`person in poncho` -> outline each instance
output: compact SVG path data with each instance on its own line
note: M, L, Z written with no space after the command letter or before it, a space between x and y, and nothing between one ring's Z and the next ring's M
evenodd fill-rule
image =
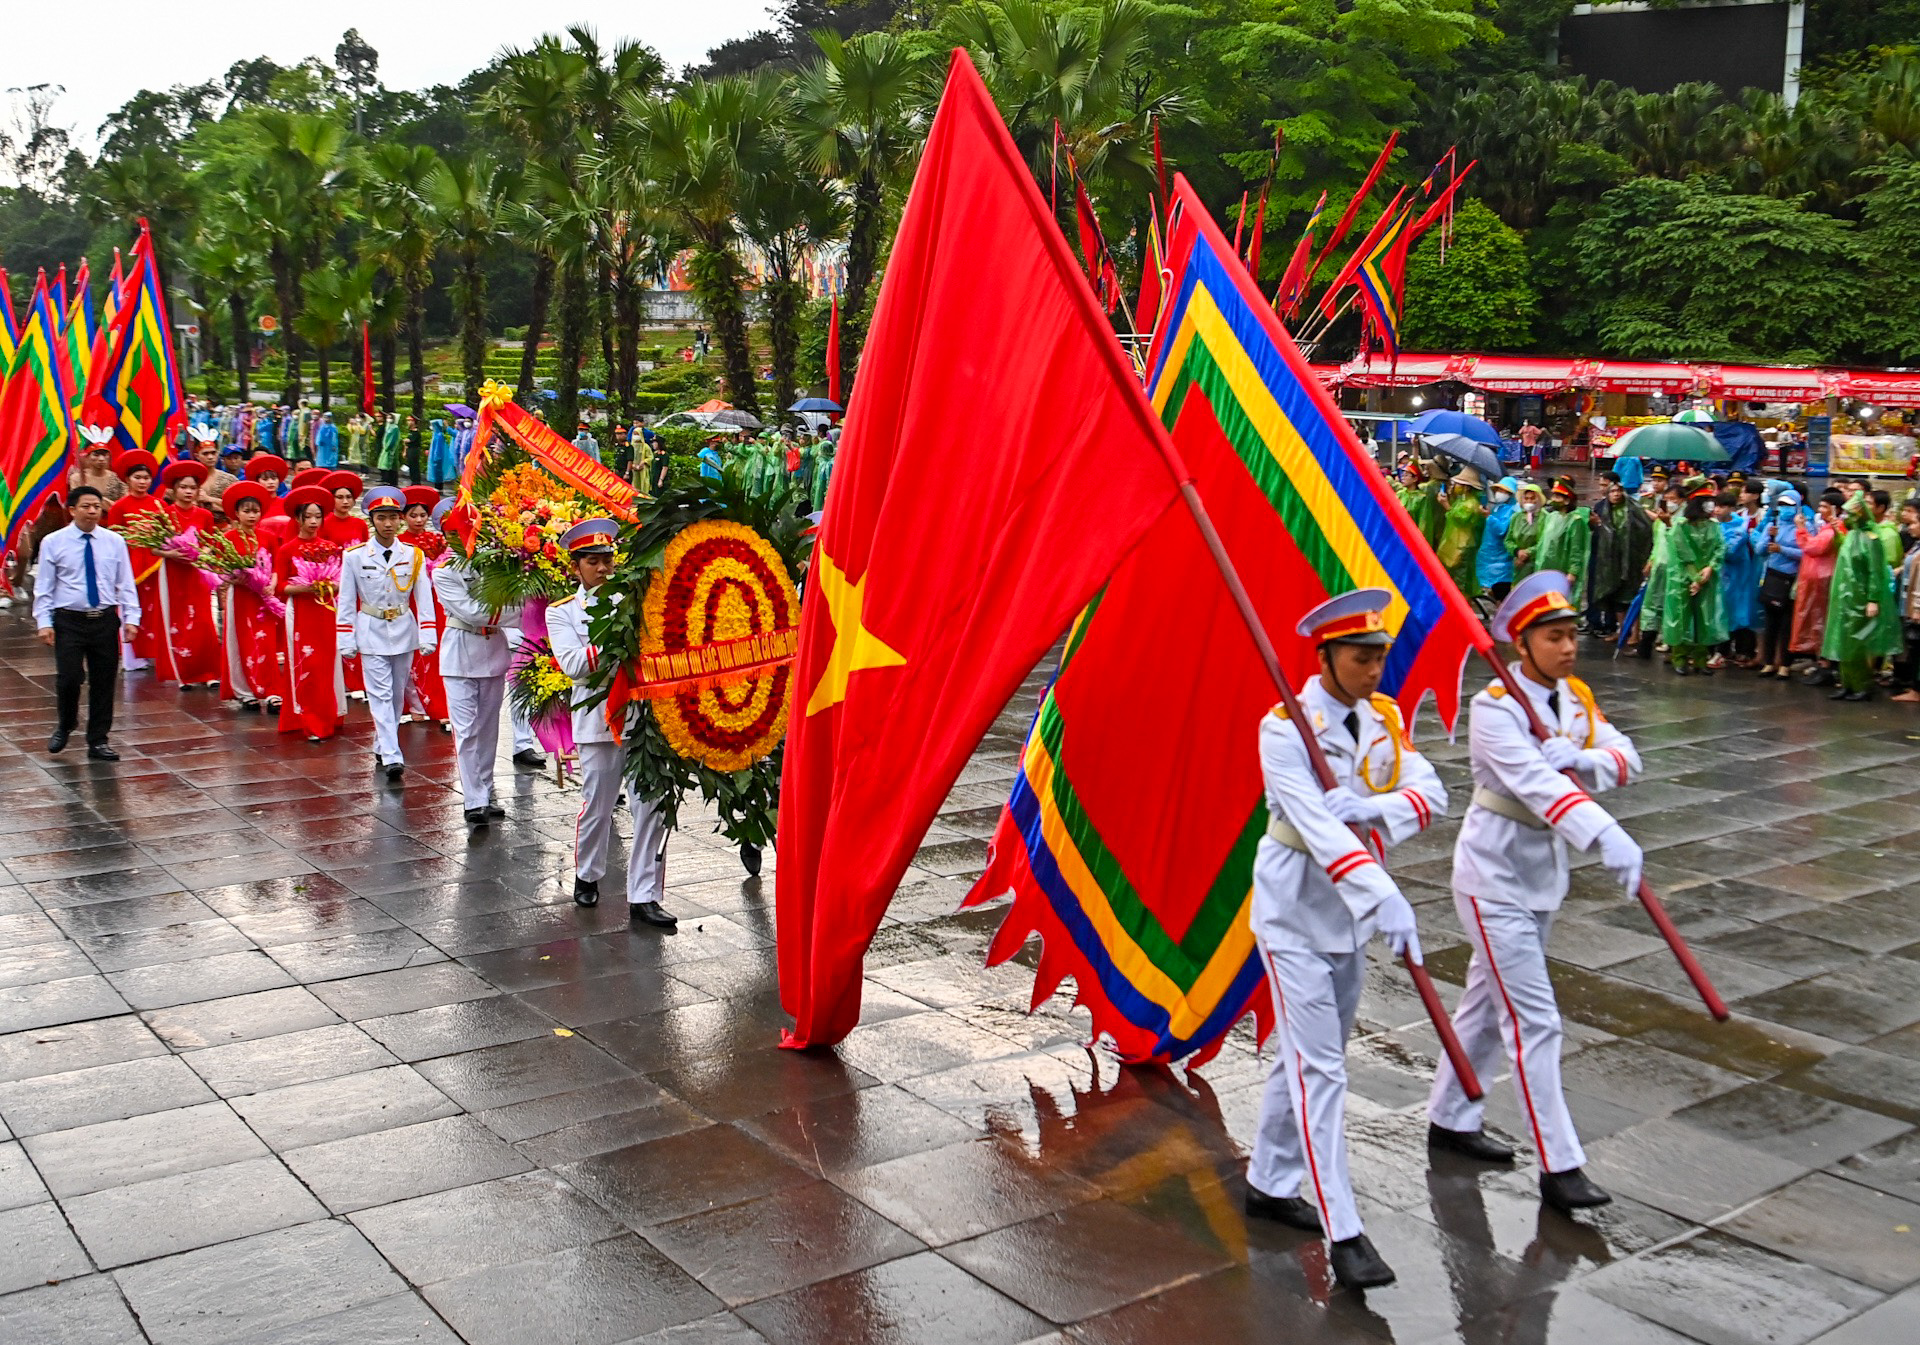
M1521 483L1518 488L1519 510L1511 519L1505 541L1506 548L1513 560L1512 582L1517 584L1538 569L1538 552L1544 502L1544 494L1540 486L1530 481Z
M1463 595L1471 599L1479 594L1477 558L1487 518L1487 510L1481 501L1482 483L1479 472L1471 466L1464 466L1452 479L1444 515L1442 534L1436 550L1438 557Z
M1836 680L1832 668L1820 657L1828 615L1830 586L1841 538L1840 512L1845 499L1841 492L1830 488L1822 492L1816 507L1816 517L1811 528L1803 510L1795 522L1795 537L1801 556L1791 640L1792 652L1813 656L1818 664L1806 684L1810 685L1830 685Z
M1508 475L1494 485L1489 492L1491 505L1476 558L1477 579L1482 591L1497 601L1503 601L1511 589L1514 572L1513 558L1506 546L1508 531L1518 510L1516 498L1519 488L1515 479Z
M1550 490L1548 505L1541 522L1535 569L1559 571L1569 576L1572 593L1577 597L1586 593L1585 581L1590 559L1590 509L1577 506L1577 494L1570 478L1562 477L1555 480Z
M381 432L376 466L382 476L383 483L391 485L397 482L400 459L402 433L400 419L397 413L390 413Z
M1840 687L1829 699L1857 702L1870 700L1874 692L1872 661L1900 652L1902 642L1899 615L1894 599L1892 574L1881 539L1873 527L1866 496L1858 494L1847 500L1844 527L1830 581L1827 619L1820 651L1823 658L1838 664Z
M1701 480L1692 486L1680 521L1671 527L1667 540L1667 570L1663 601L1662 629L1670 649L1673 669L1678 675L1708 674L1707 662L1712 649L1727 639L1727 624L1720 576L1726 545L1719 523L1712 518L1713 487Z
M1644 582L1653 547L1653 524L1646 511L1630 497L1622 482L1609 485L1605 498L1591 508L1590 521L1592 533L1592 568L1590 576L1590 597L1594 634L1610 638L1617 634L1619 621Z
M1763 621L1760 604L1761 559L1752 546L1750 536L1760 517L1759 486L1743 483L1738 494L1730 488L1716 498L1714 512L1725 542L1725 555L1722 565L1722 589L1734 665L1747 669L1759 666L1757 654L1758 633ZM1712 666L1723 666L1724 660L1716 656Z
M1416 463L1408 468L1409 485L1400 490L1402 502L1416 526L1431 546L1437 549L1445 524L1446 508L1443 485L1439 477L1441 469L1435 459L1424 464Z
M1662 625L1668 565L1668 539L1672 523L1676 521L1684 493L1674 487L1664 489L1653 501L1649 511L1652 528L1652 545L1647 566L1647 579L1639 623L1640 634L1637 656L1645 659L1652 658Z

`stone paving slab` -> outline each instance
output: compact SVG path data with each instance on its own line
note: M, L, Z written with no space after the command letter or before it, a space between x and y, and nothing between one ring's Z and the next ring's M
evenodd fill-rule
M405 783L374 778L363 709L338 741L314 748L194 692L124 684L115 766L44 754L52 671L18 611L0 620L0 1342L323 1345L345 1342L982 1342L1463 1341L1880 1345L1920 1335L1920 716L1899 705L1832 706L1815 692L1734 675L1684 684L1632 659L1586 668L1604 704L1642 743L1652 780L1614 797L1680 923L1737 1011L1728 1025L1707 1021L1641 912L1579 856L1552 967L1567 1020L1569 1102L1614 1205L1573 1220L1542 1212L1529 1169L1490 1172L1426 1154L1422 1106L1437 1047L1398 970L1374 958L1351 1055L1351 1160L1364 1216L1401 1283L1361 1297L1333 1287L1320 1242L1243 1219L1244 1164L1268 1063L1244 1023L1200 1075L1119 1067L1064 992L1029 1014L1030 958L984 968L997 911L955 912L981 864L1040 680L1032 679L963 774L889 910L868 961L862 1023L835 1054L784 1053L772 946L775 870L750 881L695 810L670 845L668 901L684 918L674 936L629 929L616 902L583 912L567 901L574 794L502 762L508 822L474 838L461 826L446 735L408 727ZM1447 889L1452 822L1397 856L1445 1000L1456 1000L1467 955ZM1489 1122L1525 1148L1510 1079L1490 1078ZM1420 724L1451 787L1464 785L1464 751Z

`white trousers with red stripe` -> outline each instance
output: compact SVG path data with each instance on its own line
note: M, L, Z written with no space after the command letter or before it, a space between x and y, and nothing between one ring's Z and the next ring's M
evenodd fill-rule
M1453 1016L1454 1028L1475 1071L1484 1082L1497 1072L1503 1050L1512 1070L1521 1111L1544 1170L1557 1173L1582 1166L1586 1159L1565 1101L1560 1068L1564 1030L1547 967L1546 946L1555 912L1530 910L1508 903L1455 894L1456 911L1474 948L1462 997ZM1442 1055L1427 1112L1432 1123L1455 1131L1476 1131L1482 1127L1484 1104L1468 1101L1450 1062Z
M576 824L576 877L596 883L607 872L609 851L615 835L614 810L623 785L624 746L610 742L588 742L577 745L583 804ZM628 796L633 815L633 834L628 863L627 896L630 905L661 901L664 888L664 868L658 854L665 830L661 814L628 788Z
M1276 1012L1274 1038L1276 1052L1262 1098L1258 1128L1247 1175L1251 1187L1276 1197L1304 1196L1316 1202L1328 1237L1338 1242L1363 1232L1349 1181L1344 1126L1347 1085L1344 1045L1353 1027L1364 982L1365 952L1324 953L1302 948L1271 945L1261 941Z

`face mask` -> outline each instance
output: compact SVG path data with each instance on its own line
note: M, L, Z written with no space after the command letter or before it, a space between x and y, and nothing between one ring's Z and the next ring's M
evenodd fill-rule
M1494 491L1491 496L1492 500L1495 505L1503 505L1511 502L1513 497L1508 493L1504 491Z
M1540 506L1538 502L1530 499L1525 503L1524 508L1525 512L1529 515L1535 514L1539 510Z

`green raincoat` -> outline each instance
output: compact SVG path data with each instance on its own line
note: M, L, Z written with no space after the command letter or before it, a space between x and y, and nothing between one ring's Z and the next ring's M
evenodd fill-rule
M384 471L397 471L400 463L400 456L402 429L398 416L391 418L384 428L381 435L377 469Z
M1539 546L1544 510L1537 510L1530 515L1522 508L1514 512L1505 541L1505 546L1514 559L1513 579L1516 584L1539 568ZM1523 559L1522 552L1530 553Z
M1725 554L1725 538L1718 522L1709 518L1699 521L1674 524L1667 535L1667 580L1663 595L1662 632L1670 647L1711 647L1729 638L1719 570ZM1691 585L1710 569L1698 593L1690 593Z
M1481 505L1479 492L1463 486L1455 488L1445 510L1443 531L1437 549L1437 556L1464 596L1472 598L1481 591L1477 576L1477 556L1486 522L1486 514Z
M1543 512L1535 569L1560 571L1568 575L1572 581L1570 591L1577 606L1585 602L1585 582L1590 550L1590 510L1584 506L1564 512L1549 509Z
M1593 540L1592 552L1591 595L1594 600L1624 607L1631 602L1643 582L1653 543L1653 527L1647 512L1630 498L1616 509L1604 501L1593 507L1590 520Z
M1653 537L1648 570L1646 594L1641 610L1640 627L1643 633L1656 634L1662 629L1667 581L1670 526L1664 518L1653 516Z
M1831 580L1827 618L1820 653L1823 658L1838 661L1869 659L1899 653L1903 644L1892 581L1881 540L1870 526L1850 526L1840 544ZM1868 604L1878 604L1877 615L1870 617L1865 614Z

